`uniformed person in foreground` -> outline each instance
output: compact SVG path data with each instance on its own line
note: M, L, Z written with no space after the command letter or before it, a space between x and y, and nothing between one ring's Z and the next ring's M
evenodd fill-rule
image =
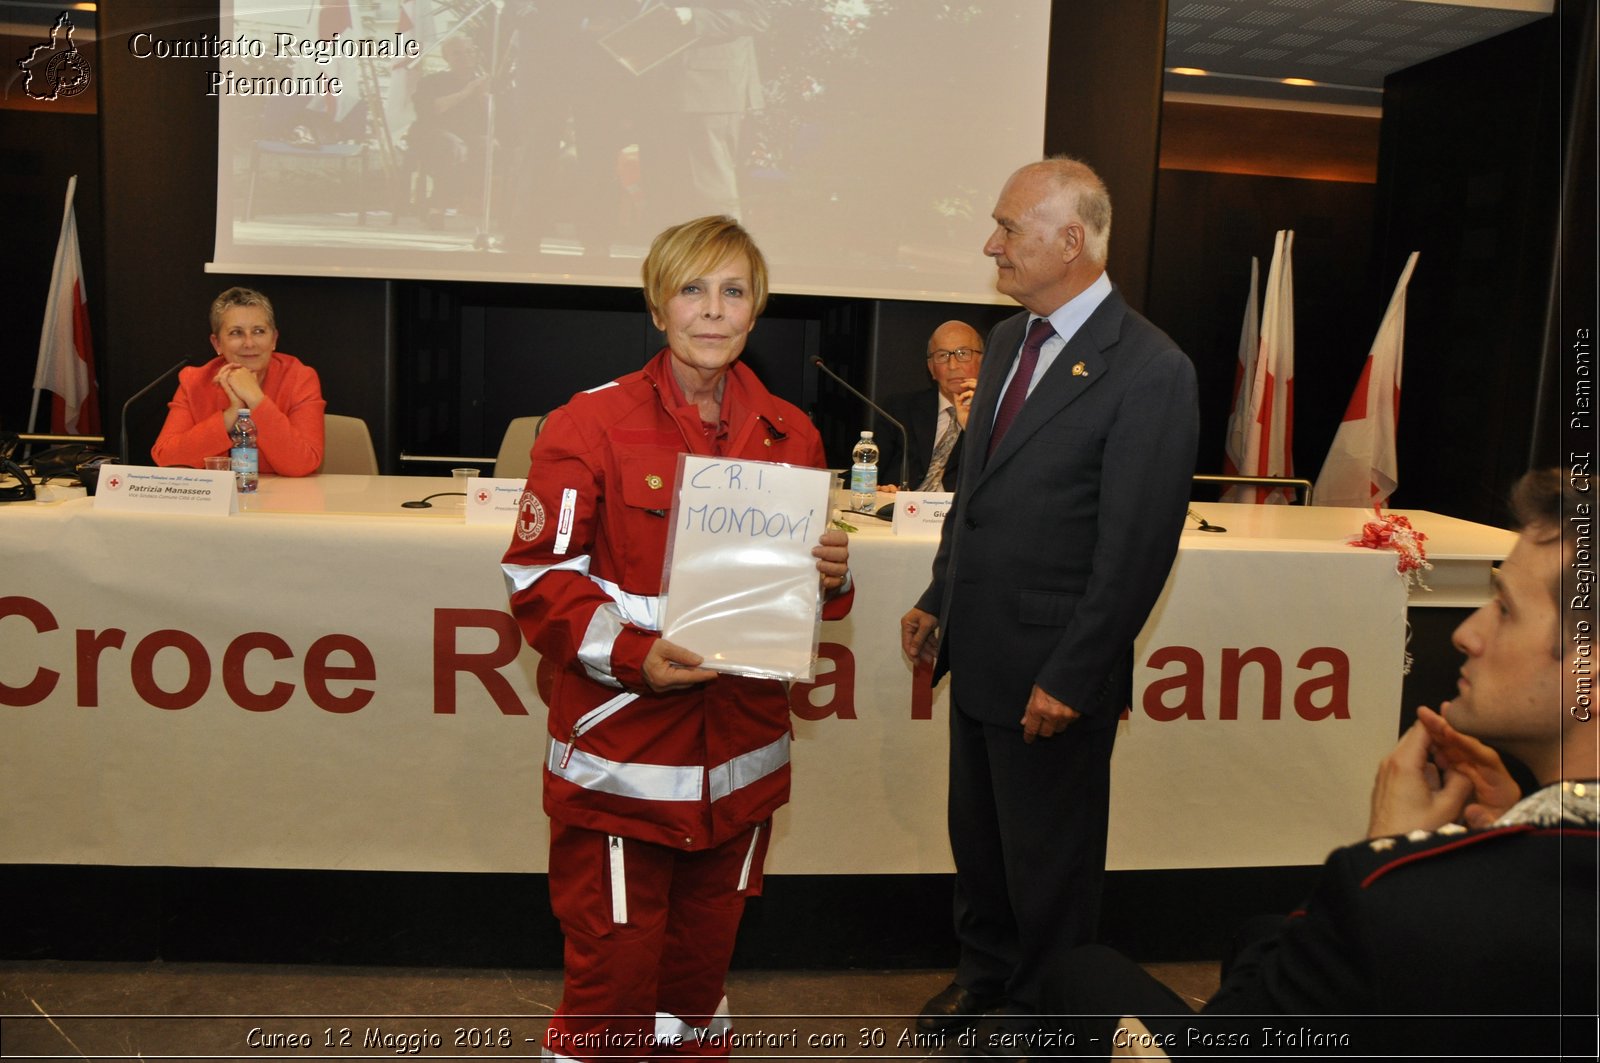
M642 268L645 303L668 344L641 369L578 395L550 414L535 442L515 535L504 559L512 613L540 657L539 692L549 711L543 806L550 817L549 893L565 939L563 997L545 1033L544 1058L592 1063L675 1056L728 1057L734 1045L724 984L746 898L760 893L773 812L789 800L791 723L787 685L777 679L714 672L699 652L661 637L664 564L680 454L826 468L822 439L803 411L770 393L739 359L768 295L766 260L746 230L726 216L707 216L669 228L656 238ZM842 618L853 600L846 535L830 527L815 540L819 603L824 619Z
M1528 473L1517 485L1512 502L1521 531L1512 551L1494 575L1494 597L1455 630L1453 644L1465 655L1455 698L1420 717L1380 765L1372 794L1368 839L1331 853L1304 908L1236 945L1217 992L1197 1014L1135 963L1100 945L1070 952L1051 980L1051 1012L1104 1018L1064 1022L1081 1054L1229 1055L1264 1059L1276 1053L1515 1055L1521 1058L1595 1058L1597 987L1598 721L1592 718L1594 607L1582 583L1563 592L1563 573L1586 573L1594 506L1555 470ZM1523 763L1539 787L1524 795L1496 749Z

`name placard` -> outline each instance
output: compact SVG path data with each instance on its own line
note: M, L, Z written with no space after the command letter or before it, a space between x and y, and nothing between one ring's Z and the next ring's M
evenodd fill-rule
M953 492L920 492L903 490L896 493L893 529L895 535L934 537L940 535L946 515L953 504Z
M466 524L515 524L520 498L525 485L525 480L509 478L473 477L468 480L465 515Z
M94 508L109 511L225 516L238 511L234 472L225 470L204 470L107 464L101 467L94 499Z

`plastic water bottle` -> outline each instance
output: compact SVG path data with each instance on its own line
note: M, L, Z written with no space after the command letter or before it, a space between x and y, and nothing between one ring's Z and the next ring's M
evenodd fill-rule
M232 448L230 453L232 468L236 478L237 491L241 493L253 493L258 489L259 467L259 455L256 429L248 409L241 409L230 433Z
M880 451L871 431L863 431L852 452L853 462L851 473L851 508L858 512L875 512L878 480L877 463Z

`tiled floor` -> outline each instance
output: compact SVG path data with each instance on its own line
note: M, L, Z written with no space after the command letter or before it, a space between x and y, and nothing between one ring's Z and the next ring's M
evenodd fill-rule
M448 1058L536 1058L545 1022L560 997L560 975L557 971L37 961L0 963L0 1059L157 1060ZM727 990L735 1016L735 1059L930 1059L962 1056L959 1044L920 1044L911 1037L909 1016L948 982L948 971L734 971ZM1195 1004L1209 996L1218 983L1215 963L1151 964L1150 971Z

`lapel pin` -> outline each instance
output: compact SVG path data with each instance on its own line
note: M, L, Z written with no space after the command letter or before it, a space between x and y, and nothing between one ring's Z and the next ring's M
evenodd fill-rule
M661 477L654 474L646 475L645 481L648 487L652 489L660 489L663 485L663 481Z
M1072 370L1072 376L1084 377L1089 375L1084 362L1080 361L1073 365Z

